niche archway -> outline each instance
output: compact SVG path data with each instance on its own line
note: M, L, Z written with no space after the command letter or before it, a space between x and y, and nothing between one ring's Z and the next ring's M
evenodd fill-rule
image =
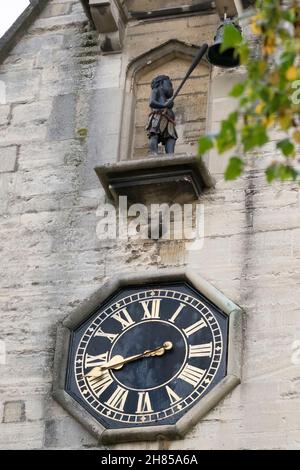
M188 44L177 40L170 40L163 44L134 59L128 66L126 76L119 155L121 160L137 159L146 158L148 151L148 140L145 130L145 126L149 112L149 105L150 85L153 77L160 74L169 75L173 82L175 90L181 81L198 49L195 45ZM176 154L184 154L195 155L197 151L197 142L200 135L204 132L206 124L208 95L211 68L208 62L203 60L196 69L176 100L174 110L176 114L177 128L179 136L176 148Z

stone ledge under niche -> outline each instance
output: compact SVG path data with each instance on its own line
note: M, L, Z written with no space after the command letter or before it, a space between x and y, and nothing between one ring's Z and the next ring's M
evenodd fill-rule
M178 203L182 204L192 202L199 199L202 193L208 189L214 187L214 181L206 168L205 164L199 156L181 155L167 155L169 156L154 155L146 158L127 161L122 161L112 164L106 164L96 167L95 170L108 198L117 205L119 196L127 196L129 201L133 203L149 204L150 203Z

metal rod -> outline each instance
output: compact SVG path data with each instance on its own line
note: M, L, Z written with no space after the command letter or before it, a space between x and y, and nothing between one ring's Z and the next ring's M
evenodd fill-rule
M175 92L172 99L174 100L177 97L185 83L188 79L194 70L200 62L206 53L208 49L208 44L203 44L200 48L194 59L185 76L181 83Z

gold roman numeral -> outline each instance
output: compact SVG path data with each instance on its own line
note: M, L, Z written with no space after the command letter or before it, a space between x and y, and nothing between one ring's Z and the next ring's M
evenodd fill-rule
M121 310L113 315L112 316L113 318L121 323L122 327L123 331L124 330L135 323L130 316L130 315L127 309L125 308Z
M190 345L190 347L189 358L198 357L211 357L212 355L212 351L213 347L212 346L212 342L209 342L211 343L207 343L198 345Z
M183 330L188 337L195 333L201 329L207 326L207 325L204 319L202 319L200 320L187 328L186 328Z
M181 303L177 310L176 311L170 319L169 321L173 323L175 323L175 321L178 316L181 312L182 310L185 306L185 304Z
M98 397L111 385L113 381L108 371L106 371L100 376L102 377L87 377L87 381L88 381L90 387L95 395Z
M161 299L153 299L155 300L144 301L140 302L143 307L144 311L144 315L143 320L148 319L159 318L160 311L160 307Z
M116 339L118 335L117 334L107 333L103 332L101 328L100 328L96 331L95 336L95 337L98 336L105 337L107 338L112 342Z
M114 393L112 395L106 403L110 407L123 412L124 410L125 405L126 401L129 391L119 386L118 386Z
M170 404L172 405L181 400L181 396L180 398L169 386L166 386L166 390L168 394L170 400Z
M153 412L153 411L150 399L149 394L148 392L139 392L138 395L138 403L136 413L142 413L149 412L147 413Z
M94 356L92 355L87 354L85 357L85 368L91 368L100 366L108 361L108 352L106 352L106 353Z
M185 381L190 384L195 388L200 381L203 377L206 371L206 370L201 369L187 364L181 373L178 377L179 378Z

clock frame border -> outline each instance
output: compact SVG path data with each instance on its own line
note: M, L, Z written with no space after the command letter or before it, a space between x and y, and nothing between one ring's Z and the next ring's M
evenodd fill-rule
M55 350L53 378L53 398L103 444L113 444L126 442L145 441L164 439L182 439L191 428L241 382L242 372L242 336L243 310L203 278L195 270L188 269L166 269L159 271L151 270L139 273L125 273L114 276L112 280L106 282L91 296L71 313L58 325ZM143 286L151 283L174 282L187 282L218 307L229 317L228 344L227 374L217 385L173 425L142 426L119 429L107 429L102 425L74 399L65 390L65 386L68 364L68 358L71 332L80 324L90 317L93 311L117 290L132 285Z

